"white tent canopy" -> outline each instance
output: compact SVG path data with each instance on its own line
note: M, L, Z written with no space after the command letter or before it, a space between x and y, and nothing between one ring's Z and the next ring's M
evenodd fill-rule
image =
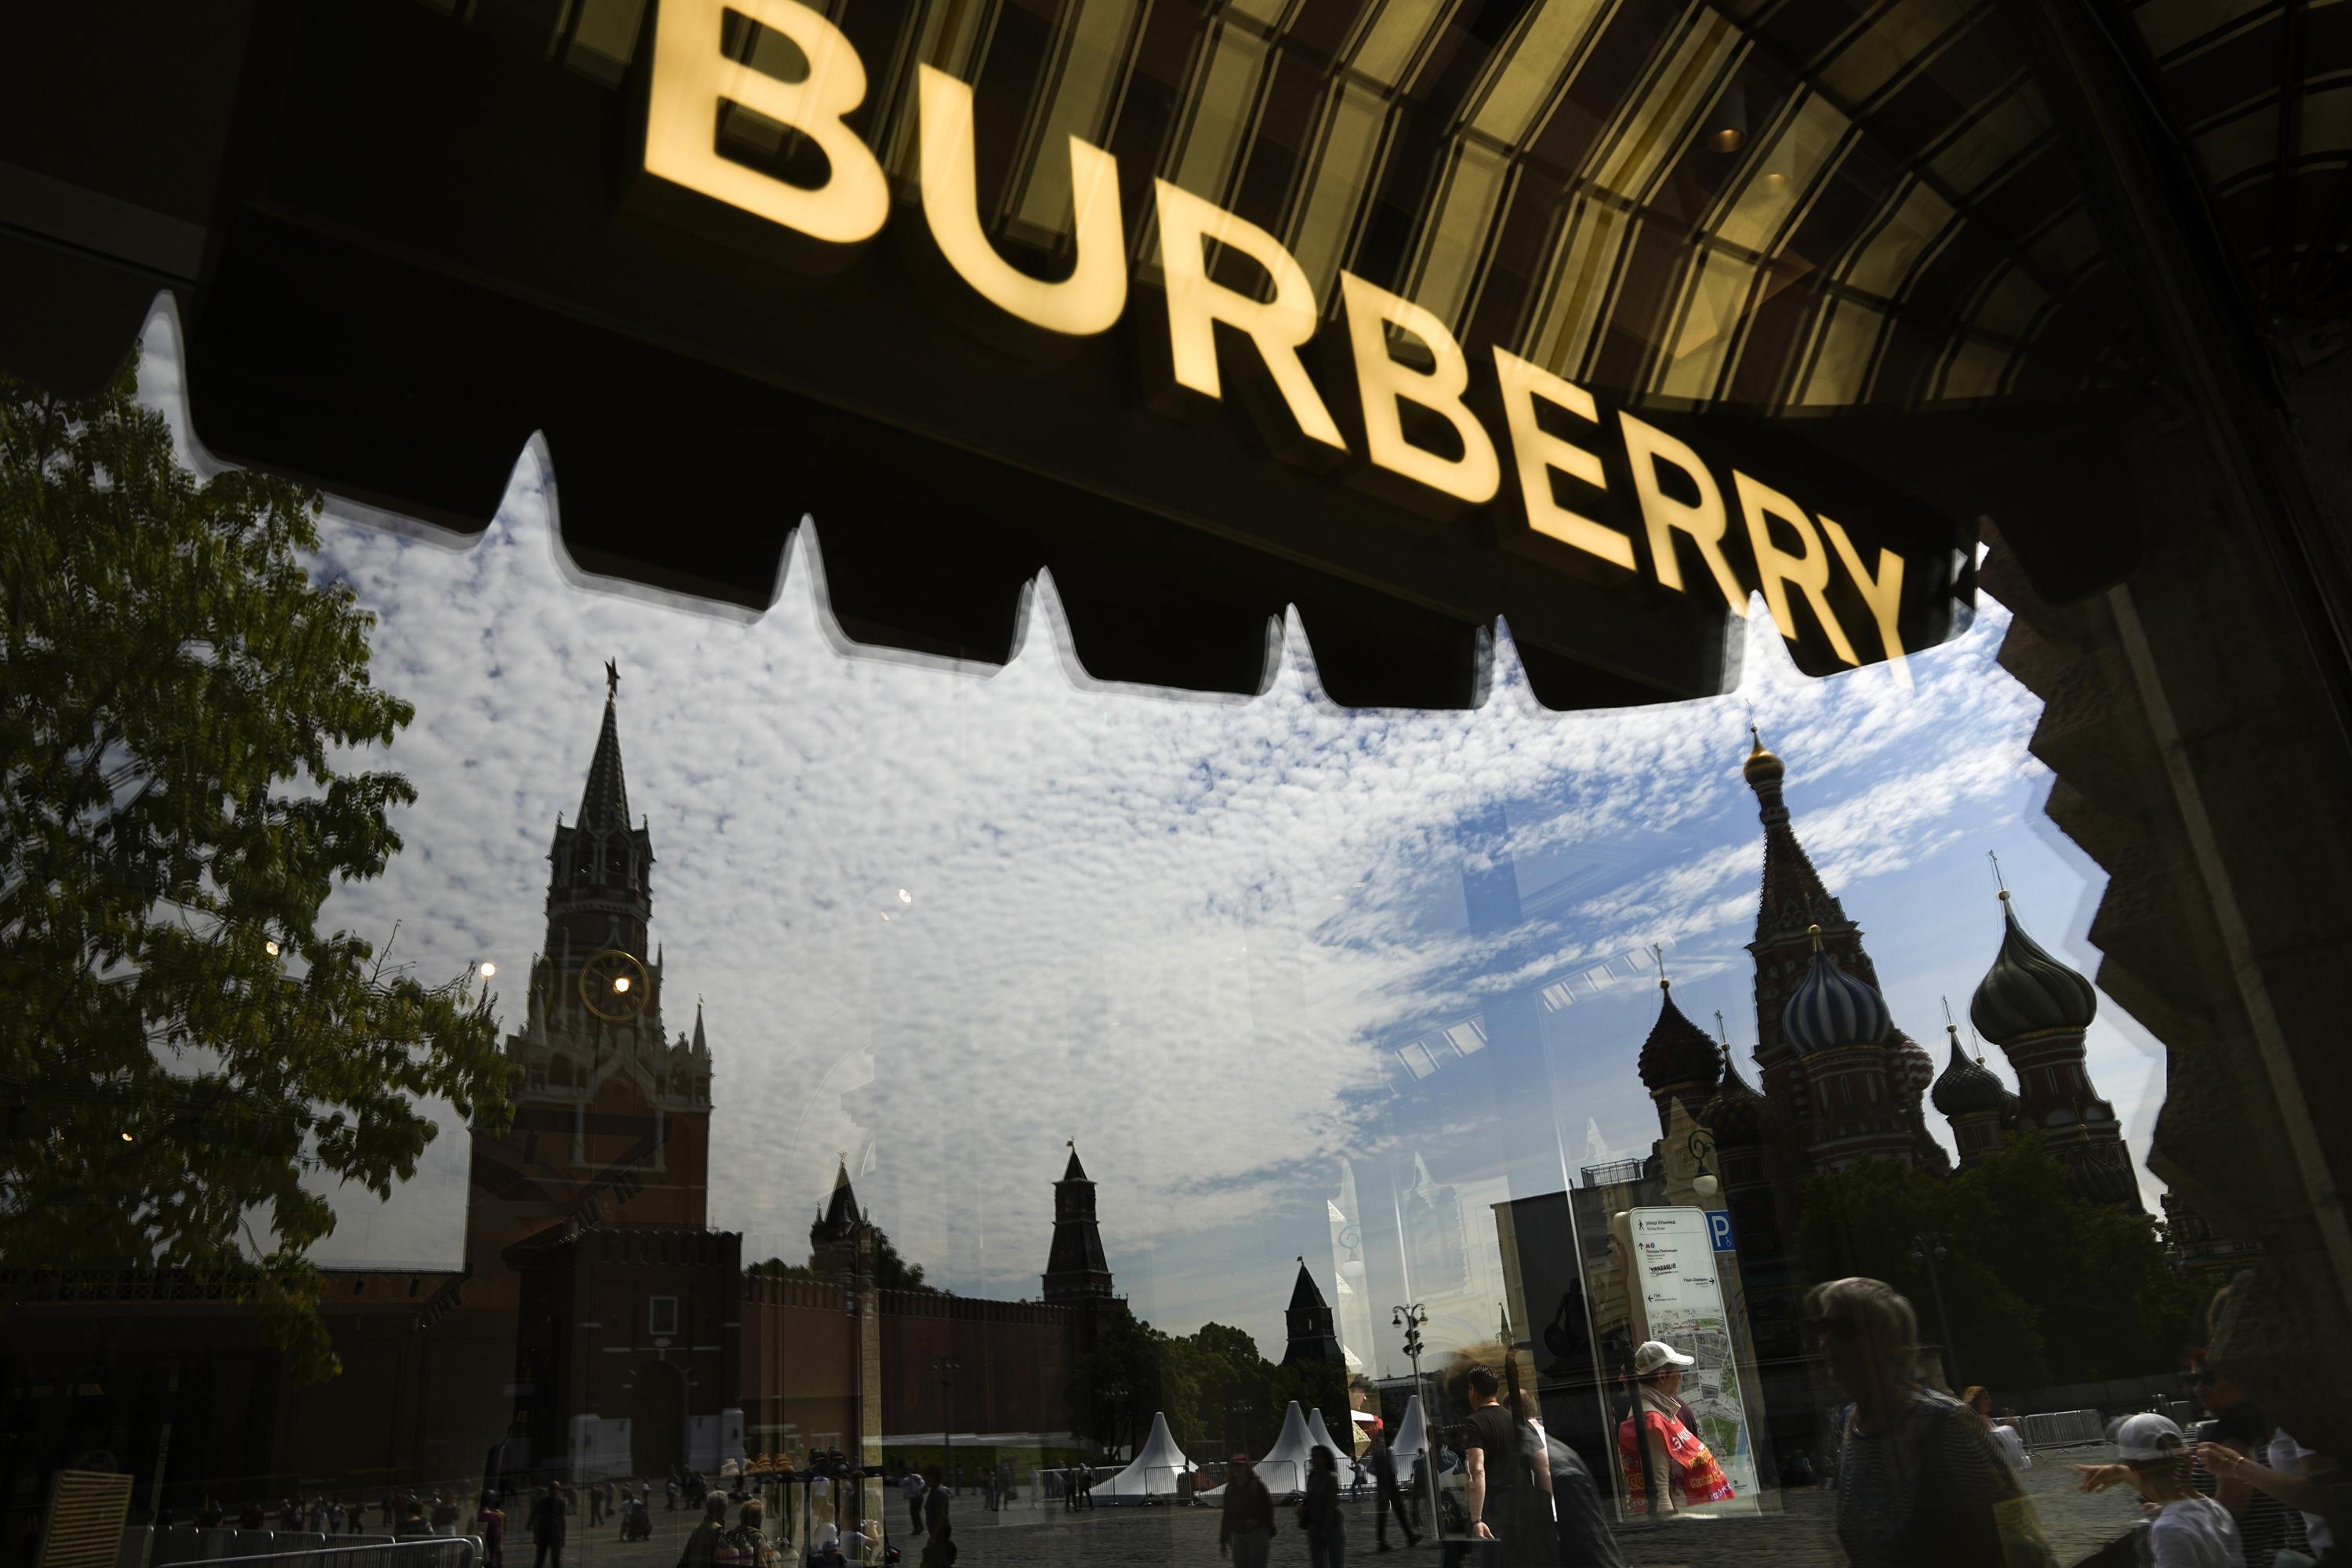
M1097 1502L1142 1502L1150 1499L1174 1498L1178 1492L1177 1477L1195 1468L1174 1440L1163 1413L1155 1413L1147 1441L1133 1461L1114 1477L1093 1486L1091 1496Z
M1307 1431L1312 1446L1328 1449L1331 1452L1345 1484L1345 1479L1351 1475L1355 1466L1352 1446L1336 1439L1329 1431L1322 1411L1318 1407L1308 1415Z
M1401 1484L1408 1480L1414 1459L1423 1453L1427 1441L1426 1421L1419 1394L1415 1394L1409 1397L1391 1447Z
M1315 1447L1329 1448L1340 1465L1343 1478L1353 1462L1347 1449L1331 1438L1319 1409L1308 1416L1296 1401L1291 1401L1286 1409L1284 1423L1276 1443L1255 1465L1255 1473L1277 1500L1302 1495ZM1223 1486L1200 1494L1204 1500L1216 1500L1223 1496Z

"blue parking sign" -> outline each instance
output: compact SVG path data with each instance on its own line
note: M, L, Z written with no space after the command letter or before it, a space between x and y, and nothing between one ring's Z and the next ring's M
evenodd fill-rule
M1723 1252L1735 1250L1731 1220L1728 1211L1706 1211L1706 1217L1713 1251Z

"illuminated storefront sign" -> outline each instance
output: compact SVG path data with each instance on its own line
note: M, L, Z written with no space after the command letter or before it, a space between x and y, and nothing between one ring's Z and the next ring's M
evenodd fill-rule
M1549 565L1602 584L1636 577L1675 595L1716 595L1738 617L1757 591L1784 638L1848 666L1904 654L1906 588L1953 571L1948 561L1909 559L1747 469L1704 457L1696 445L1499 346L1470 352L1434 313L1348 270L1339 272L1339 319L1325 344L1327 309L1301 265L1273 233L1165 179L1154 179L1147 232L1157 309L1137 308L1117 158L1074 135L1068 139L1073 250L1066 277L1043 280L1008 261L989 240L977 194L973 92L950 74L919 64L915 191L929 239L976 303L1038 334L1089 338L1129 320L1157 371L1154 397L1225 402L1237 355L1276 395L1254 421L1265 444L1291 465L1354 484L1368 500L1444 519L1496 510L1550 551ZM891 183L882 162L847 121L867 97L866 66L844 31L797 0L664 0L656 15L643 153L646 173L751 214L806 243L805 265L837 269L881 233L892 214ZM722 153L713 130L731 107L762 115L822 154L822 175L802 184ZM801 58L794 80L764 71L725 47L730 12L788 40ZM1328 396L1309 364L1319 350L1347 369L1319 381L1353 381L1352 406Z

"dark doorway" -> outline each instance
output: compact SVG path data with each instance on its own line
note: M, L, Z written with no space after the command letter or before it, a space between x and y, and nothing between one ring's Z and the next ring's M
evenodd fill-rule
M638 1476L660 1479L685 1460L686 1390L683 1373L666 1364L649 1364L638 1369L631 1392L630 1406L633 1468Z

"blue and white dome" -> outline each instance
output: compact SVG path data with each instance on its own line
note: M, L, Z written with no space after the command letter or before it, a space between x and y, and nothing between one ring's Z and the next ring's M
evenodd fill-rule
M1885 1039L1892 1025L1885 1001L1873 986L1845 973L1822 946L1820 926L1810 928L1814 948L1809 972L1785 1005L1781 1018L1783 1036L1801 1055L1857 1045L1876 1045Z

